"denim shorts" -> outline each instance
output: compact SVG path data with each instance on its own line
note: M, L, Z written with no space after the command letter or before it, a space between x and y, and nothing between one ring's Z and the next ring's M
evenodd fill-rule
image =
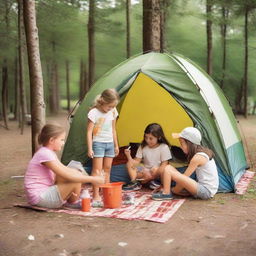
M94 153L94 157L107 157L114 158L115 156L114 147L114 143L112 142L98 142L94 141L92 147Z
M198 183L197 194L193 196L196 198L197 198L201 199L206 200L211 198L211 194L210 192L205 186Z
M39 201L36 205L36 206L50 208L60 208L65 202L66 201L62 200L60 193L58 189L57 185L53 185L46 189L40 196L41 199Z

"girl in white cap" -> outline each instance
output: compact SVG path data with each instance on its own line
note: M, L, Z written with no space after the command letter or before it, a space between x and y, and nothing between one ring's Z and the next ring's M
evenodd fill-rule
M192 127L186 127L181 133L177 134L172 134L173 138L178 138L180 142L181 148L186 155L188 160L189 164L184 174L181 173L172 166L170 165L166 166L162 176L163 191L152 195L152 199L157 200L169 200L173 198L172 193L179 195L185 196L192 195L196 198L205 199L209 199L213 197L217 192L219 184L218 174L217 169L215 162L213 158L213 152L209 149L201 146L201 135L200 131L196 128ZM176 186L171 189L170 185L172 180L176 181ZM196 181L190 178L191 174L196 172Z

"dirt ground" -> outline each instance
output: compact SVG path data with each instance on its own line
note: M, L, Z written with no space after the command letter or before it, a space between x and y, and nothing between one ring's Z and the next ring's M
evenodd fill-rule
M24 134L20 135L16 122L12 121L8 132L0 126L0 202L0 256L46 256L64 256L68 255L77 256L89 256L93 255L102 256L116 256L157 255L161 256L170 255L208 256L215 255L221 256L238 255L256 255L256 179L252 181L248 192L243 197L232 193L224 194L217 194L215 198L209 201L204 201L188 199L167 223L161 224L145 221L130 221L106 218L100 218L82 217L65 214L39 212L13 207L14 203L25 202L22 178L11 178L11 176L24 175L27 164L31 156L30 127L26 126ZM245 135L244 142L248 151L248 162L254 163L254 167L250 169L255 171L256 155L256 117L250 117L246 120L240 117L239 127ZM49 117L48 120L55 120L68 127L65 113L54 117ZM33 235L36 240L29 240L28 235ZM125 246L119 246L120 242L128 243Z

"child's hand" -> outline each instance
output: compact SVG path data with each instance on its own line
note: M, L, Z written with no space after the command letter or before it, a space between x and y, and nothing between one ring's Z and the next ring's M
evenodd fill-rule
M88 156L89 158L93 158L94 157L94 153L92 149L88 149Z
M145 171L144 169L143 173L143 177L142 175L143 179L144 179L142 183L146 183L154 179L153 178L153 177L150 171Z
M92 183L95 185L100 185L105 183L105 180L103 176L94 176L93 179Z
M130 146L128 148L124 150L124 152L128 159L131 155Z
M119 153L119 147L117 145L115 148L115 155L116 157Z

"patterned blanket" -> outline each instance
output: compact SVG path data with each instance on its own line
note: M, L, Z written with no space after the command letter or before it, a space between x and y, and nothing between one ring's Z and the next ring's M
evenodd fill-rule
M246 171L242 176L239 181L236 185L236 192L234 193L241 195L245 194L245 192L246 192L249 185L255 174L255 172L250 171Z
M123 204L120 208L115 209L95 208L91 208L91 212L83 212L79 210L67 208L56 209L52 209L44 208L33 206L26 204L16 204L15 206L24 208L28 208L41 211L64 213L83 216L98 217L106 217L123 219L130 220L144 220L156 222L160 223L164 223L168 221L179 208L185 201L185 199L175 199L167 201L155 201L151 199L151 192L144 192L138 191L132 193L135 193L135 201L133 205L127 205Z

